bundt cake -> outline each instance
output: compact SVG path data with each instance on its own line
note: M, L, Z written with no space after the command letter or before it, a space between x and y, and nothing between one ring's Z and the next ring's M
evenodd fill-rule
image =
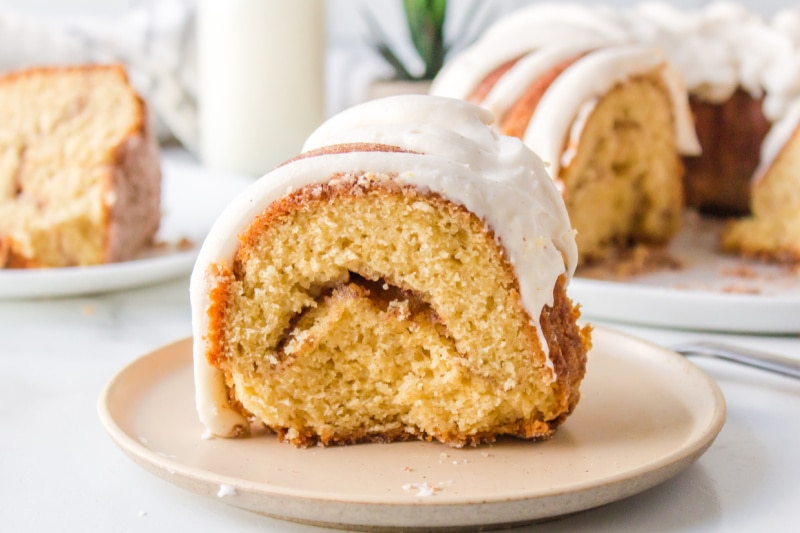
M122 66L87 66L38 68L0 75L0 267L15 268L79 266L129 260L150 243L159 226L161 177L158 147L148 126L145 105L129 84Z
M453 446L474 445L505 434L534 440L549 437L577 405L591 329L577 324L579 312L565 293L576 264L576 242L561 196L538 158L517 139L496 134L488 126L492 114L472 104L448 98L409 95L366 102L331 118L309 138L302 154L262 177L223 212L203 244L191 280L197 410L210 433L224 437L248 434L251 422L260 422L296 446L419 439L440 441Z
M738 217L756 210L751 192L755 183L766 184L771 180L753 178L766 173L771 160L764 158L763 141L800 95L800 43L797 10L786 10L770 22L733 3L714 3L699 11L685 11L664 3L650 2L626 9L574 4L538 3L514 12L493 24L474 45L448 62L433 84L431 93L465 99L494 110L498 117L498 127L521 138L549 164L552 177L561 181L567 206L576 228L582 260L600 257L620 243L667 240L674 230L683 204L707 214ZM576 75L580 64L599 53L613 54L635 46L671 73L661 78L669 90L659 89L660 97L639 96L636 87L647 83L648 76L637 73L598 86L594 78ZM632 217L660 229L654 233L614 229L621 217L606 216L602 210L630 213L630 201L637 206ZM778 242L771 223L737 226L758 233L759 242ZM651 184L658 200L654 204L641 192L642 184ZM762 250L758 256L787 259L792 254ZM726 237L726 249L746 249L731 244L736 238ZM596 202L570 199L583 194ZM554 100L571 105L554 106L549 99ZM615 98L623 105L603 104ZM783 171L793 175L800 180L800 171ZM685 113L687 92L691 114ZM675 183L683 175L682 192ZM563 163L572 163L572 173ZM669 121L677 136L670 134ZM605 109L605 121L598 116ZM676 148L682 159L676 162Z

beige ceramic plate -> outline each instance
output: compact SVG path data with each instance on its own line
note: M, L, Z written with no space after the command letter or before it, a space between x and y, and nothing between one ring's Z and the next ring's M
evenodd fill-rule
M597 328L581 401L575 412L550 442L507 440L488 446L456 450L437 443L416 442L301 449L277 442L275 435L259 433L248 439L202 439L204 431L195 414L190 340L182 340L136 360L108 383L99 400L99 416L114 441L138 464L172 483L235 506L285 519L346 528L468 528L526 523L587 509L635 494L668 479L696 460L709 447L724 423L726 403L718 387L705 373L673 352L615 332Z

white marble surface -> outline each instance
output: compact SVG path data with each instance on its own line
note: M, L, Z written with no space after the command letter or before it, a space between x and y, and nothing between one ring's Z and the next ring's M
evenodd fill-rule
M0 523L4 532L72 531L97 532L120 531L313 531L318 529L267 518L179 489L142 470L118 450L102 429L95 410L101 388L124 365L140 355L191 334L187 278L158 285L105 295L49 300L0 302L0 373L5 379L0 391ZM537 531L797 531L800 525L797 507L800 497L800 382L721 362L697 360L718 381L728 401L728 420L718 439L698 462L666 483L626 500L530 528ZM800 340L796 337L721 336L605 324L653 341L667 344L698 338L720 339L795 357L800 353Z

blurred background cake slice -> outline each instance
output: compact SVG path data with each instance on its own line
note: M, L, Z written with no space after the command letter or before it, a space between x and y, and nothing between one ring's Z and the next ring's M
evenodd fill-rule
M57 267L95 265L132 259L151 242L159 226L161 173L158 146L149 129L145 104L129 84L124 69L116 65L93 65L87 66L37 68L5 74L0 79L0 266L8 268Z

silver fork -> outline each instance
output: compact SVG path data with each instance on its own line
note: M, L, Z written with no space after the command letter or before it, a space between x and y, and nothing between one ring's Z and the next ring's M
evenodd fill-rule
M792 359L765 352L738 347L707 341L698 341L675 346L671 348L682 355L690 356L695 355L716 358L739 363L764 370L800 379L800 360Z

